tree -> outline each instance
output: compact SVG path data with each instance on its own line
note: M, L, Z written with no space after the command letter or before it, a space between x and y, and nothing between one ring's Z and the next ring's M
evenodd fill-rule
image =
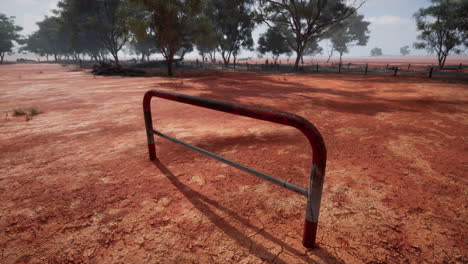
M343 54L349 52L349 48L356 45L363 46L367 44L369 38L368 34L369 32L368 27L370 23L363 20L365 16L353 14L348 18L343 21L337 25L337 29L333 32L331 37L332 49L336 50L339 54L340 58L340 65L342 62L342 58Z
M11 52L14 46L14 42L20 41L20 35L18 34L23 28L14 24L14 17L8 17L4 14L0 13L0 63L3 63L5 54Z
M214 26L209 18L205 15L204 15L198 19L196 25L196 30L194 38L194 42L200 55L202 56L203 61L205 61L205 57L208 55L213 64L216 60L215 56L218 44L217 40Z
M32 52L40 56L46 56L48 61L48 55L53 55L55 60L58 61L58 57L60 54L64 54L68 53L70 47L67 45L66 38L61 29L60 18L56 17L48 17L46 16L43 20L37 23L39 29L28 37L25 42L25 46L20 50Z
M410 54L409 46L407 45L405 46L404 46L400 48L400 52L402 56L406 56L406 55Z
M133 2L142 4L147 11L145 17L151 19L151 27L155 35L156 45L166 60L169 76L173 75L172 65L173 66L174 57L178 52L184 54L191 43L193 38L194 22L198 14L201 12L202 4L201 0L132 0Z
M468 7L468 0L432 0L432 5L427 8L421 8L414 16L416 20L417 28L421 32L417 39L420 40L413 45L417 49L426 49L431 53L436 52L440 69L444 67L447 56L452 53L459 54L468 46L468 24L466 14Z
M259 53L263 55L270 52L273 56L274 65L275 63L276 65L278 57L282 54L286 54L290 55L292 53L292 49L289 46L286 37L282 34L283 30L281 25L277 25L274 27L269 29L264 33L260 37L258 41L258 47L257 49Z
M252 37L252 32L255 25L253 8L254 0L209 0L207 6L207 13L214 27L216 37L219 50L226 66L228 66L232 57L235 58L242 48L252 50L254 43Z
M96 27L95 24L96 9L95 2L90 2L90 0L63 0L58 3L58 8L55 12L61 19L61 31L66 33L66 41L72 53L82 53L87 54L97 62L99 61L103 61L106 48Z
M383 55L382 49L377 47L376 47L372 49L371 52L371 56L379 56Z
M363 3L351 6L346 3L350 1L340 0L331 0L327 1L317 0L260 0L258 15L258 19L271 27L275 24L279 23L287 25L294 38L290 38L289 45L296 53L295 70L298 70L299 63L310 41L314 41L318 42L318 39L324 36L329 35L334 25L338 24L356 12L357 8Z
M100 1L94 1L90 7L94 8L95 16L91 18L90 24L94 27L100 39L106 48L112 55L116 64L119 64L118 52L120 51L130 38L129 21L133 10L126 0L102 0Z

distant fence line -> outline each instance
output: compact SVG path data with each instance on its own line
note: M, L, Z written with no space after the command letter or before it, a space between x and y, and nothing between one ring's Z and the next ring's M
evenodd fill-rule
M411 63L389 63L385 64L361 63L354 63L350 62L344 63L308 63L299 65L299 72L310 73L347 73L367 75L376 74L383 74L396 76L403 75L407 75L426 76L430 78L437 77L449 77L468 78L468 74L465 70L468 66L462 63L456 64L445 65L441 71L437 65L426 65ZM213 70L232 69L242 71L280 73L291 73L295 72L293 63L275 63L257 63L241 62L231 63L227 68L221 60L215 63L209 62L202 63L198 60L184 61L176 61L176 66L185 68ZM78 64L82 66L88 67L97 62L86 60L77 62L76 60L62 60L57 62L49 61L43 61L23 60L16 63L50 63L71 64ZM134 58L133 60L121 61L122 63L138 67L139 63ZM150 64L158 65L157 67L164 66L165 61L151 61ZM15 63L16 62L6 62L5 64Z
M464 71L468 66L462 63L454 65L447 65L442 69L434 65L424 65L408 63L409 64L395 63L382 64L354 63L349 62L347 63L317 63L299 64L299 72L312 73L351 73L367 75L372 74L386 74L395 76L402 75L413 75L426 76L430 78L438 76L453 77L463 77L468 78L468 72ZM214 63L202 63L198 61L185 61L180 64L186 67L210 69L217 69L226 68L258 72L294 72L294 64L265 64L242 62L243 63L230 64L227 68L222 62Z

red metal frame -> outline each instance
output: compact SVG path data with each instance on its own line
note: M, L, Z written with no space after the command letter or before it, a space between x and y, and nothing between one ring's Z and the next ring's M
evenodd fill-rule
M249 106L182 94L159 90L150 90L145 95L143 101L143 106L147 136L149 154L150 160L156 160L156 154L154 138L154 134L158 135L175 142L194 149L202 153L233 166L286 188L301 194L307 197L306 215L303 239L303 245L307 248L314 248L315 244L321 200L326 164L326 148L322 136L314 125L307 120L300 116L288 113ZM151 109L151 97L156 97L224 112L248 117L294 127L300 130L308 138L312 151L312 162L308 190L298 187L223 158L214 154L190 145L165 135L153 129Z

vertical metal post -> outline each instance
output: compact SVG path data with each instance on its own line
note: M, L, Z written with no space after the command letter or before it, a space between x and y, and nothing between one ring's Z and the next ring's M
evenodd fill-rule
M150 102L152 96L149 94L145 94L145 96L143 102L144 113L145 125L146 130L148 147L149 155L149 159L151 160L155 160L156 158L155 142L154 139L152 119L151 109Z
M309 248L315 248L315 244L318 225L318 221L323 187L324 175L325 171L324 168L319 168L315 163L312 166L311 176L309 182L308 196L307 198L306 213L304 229L303 238L303 243L304 247Z

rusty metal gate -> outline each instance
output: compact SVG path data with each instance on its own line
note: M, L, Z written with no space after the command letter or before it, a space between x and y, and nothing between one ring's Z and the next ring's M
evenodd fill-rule
M320 207L326 164L326 148L322 136L314 125L302 117L292 114L284 112L265 109L233 103L226 102L200 97L187 95L159 90L150 90L145 95L143 101L144 114L150 160L155 160L156 158L154 135L158 136L192 149L212 158L275 184L299 194L305 196L307 200L303 238L303 245L307 248L314 248L316 237ZM153 129L152 115L151 110L151 97L156 97L224 112L294 127L301 131L308 138L312 151L312 160L308 190L298 186L237 163L223 157L174 138Z

